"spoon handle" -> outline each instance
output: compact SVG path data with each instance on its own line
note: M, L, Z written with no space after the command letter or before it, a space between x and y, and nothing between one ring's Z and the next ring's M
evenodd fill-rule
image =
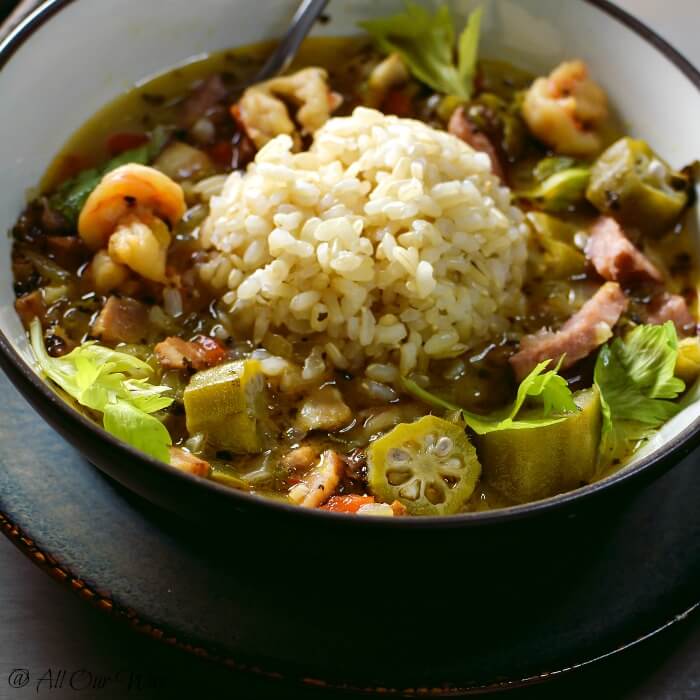
M271 78L287 69L297 53L300 45L311 29L319 16L328 4L329 0L303 0L297 10L288 29L277 46L256 76L254 82L257 82Z
M41 0L23 0L16 5L13 11L9 13L5 19L0 25L0 40L13 29L41 4ZM0 11L0 15L5 14Z

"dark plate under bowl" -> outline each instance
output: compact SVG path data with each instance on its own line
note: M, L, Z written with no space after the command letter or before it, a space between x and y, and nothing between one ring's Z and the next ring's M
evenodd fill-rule
M663 626L696 604L700 590L700 463L692 456L649 485L584 517L574 515L535 526L528 520L512 523L499 534L479 529L431 531L360 529L351 532L321 526L304 530L232 513L227 524L214 524L205 515L193 523L153 507L103 476L38 418L4 378L0 379L0 527L41 565L90 600L147 633L237 667L289 678L357 688L432 688L434 693L479 692L487 688L533 682L613 652Z

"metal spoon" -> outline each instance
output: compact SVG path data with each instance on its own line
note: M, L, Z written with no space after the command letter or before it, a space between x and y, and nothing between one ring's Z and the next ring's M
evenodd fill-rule
M295 13L290 26L273 52L251 82L254 83L266 80L286 70L293 60L302 42L309 32L320 15L326 7L330 0L303 0Z

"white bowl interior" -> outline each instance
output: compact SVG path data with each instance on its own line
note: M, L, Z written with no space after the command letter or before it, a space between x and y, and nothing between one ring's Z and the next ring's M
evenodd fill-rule
M37 184L50 161L69 137L89 116L133 84L197 55L277 36L284 30L298 0L172 0L148 3L141 0L74 0L29 36L0 72L0 131L3 135L4 168L0 169L0 230L10 230L25 202L27 190ZM510 60L535 71L546 71L564 58L580 57L588 63L594 76L606 88L629 133L645 139L674 166L682 166L700 156L700 130L696 127L700 108L700 91L670 60L639 35L598 8L584 1L536 0L453 0L451 4L460 23L477 4L485 8L481 55ZM356 21L398 10L401 0L334 0L330 7L332 22L315 27L316 35L346 35L357 32ZM30 360L26 339L13 307L9 236L0 237L0 327L20 354ZM676 438L684 428L700 416L700 402L676 417L636 456L635 462ZM698 232L697 207L692 224Z

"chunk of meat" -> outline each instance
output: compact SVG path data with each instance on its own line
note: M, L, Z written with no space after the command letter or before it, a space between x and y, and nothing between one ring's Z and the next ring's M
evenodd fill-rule
M92 336L108 344L116 344L121 342L130 343L138 343L143 342L147 336L149 324L148 308L139 301L126 297L121 298L114 296L110 296L92 325L91 330Z
M697 325L696 321L692 315L684 298L679 295L664 292L652 300L649 306L647 321L650 324L660 325L670 320L674 323L679 334L684 336L695 335L697 332Z
M170 447L170 465L178 470L198 476L203 477L208 476L211 468L208 462L180 448L174 447Z
M30 324L34 318L42 319L45 311L45 306L41 290L35 290L16 299L15 304L15 308L25 328L29 328Z
M301 471L310 468L313 463L317 460L320 450L311 445L303 445L292 450L283 456L280 461L282 468L288 471L293 472Z
M226 350L213 338L206 336L198 336L192 341L186 341L178 337L169 337L156 345L154 349L157 360L163 368L181 370L190 368L200 370L217 365L224 361L227 356Z
M592 263L598 273L606 280L626 283L650 281L655 282L663 282L663 277L659 270L647 259L645 255L632 244L616 221L609 217L600 217L591 228L589 237L585 247L585 253Z
M231 112L234 118L243 128L256 147L261 148L276 135L285 134L297 137L297 146L299 141L294 120L300 125L302 135L311 134L319 128L330 118L330 114L342 103L342 96L330 90L327 82L328 76L326 70L316 67L309 67L290 75L278 77L252 86L245 91L239 102L232 106ZM286 102L298 107L294 119L290 116Z
M289 494L290 500L304 507L316 508L324 504L335 492L343 475L344 465L340 456L334 450L326 450L322 454L318 462L305 476L302 481L291 488Z
M224 99L227 95L228 91L220 75L216 74L204 80L185 100L182 104L179 121L181 126L185 128L189 128L202 117L206 115L208 111Z
M556 332L544 330L521 339L519 351L509 359L518 379L522 380L538 363L548 359L556 363L564 356L562 367L567 368L588 355L612 336L612 329L626 309L628 302L618 283L607 282L598 289L593 297Z
M41 197L40 202L42 208L41 221L42 227L47 231L53 233L64 234L70 232L72 227L64 216L50 206L48 199L45 197Z
M50 235L45 238L47 250L53 260L54 260L62 267L68 269L76 269L84 260L87 256L88 250L81 239L77 236L61 235Z
M303 401L298 412L297 421L298 426L304 430L317 430L334 431L346 426L352 418L352 412L344 401L340 392L336 387L328 385L311 392Z
M478 130L476 126L469 120L463 107L458 107L453 113L448 124L448 132L456 136L476 150L487 154L491 160L492 172L505 182L504 170L497 150L486 135Z
M329 499L325 505L321 506L321 509L333 512L352 513L356 513L362 506L375 503L374 496L346 495L341 496L334 496Z

